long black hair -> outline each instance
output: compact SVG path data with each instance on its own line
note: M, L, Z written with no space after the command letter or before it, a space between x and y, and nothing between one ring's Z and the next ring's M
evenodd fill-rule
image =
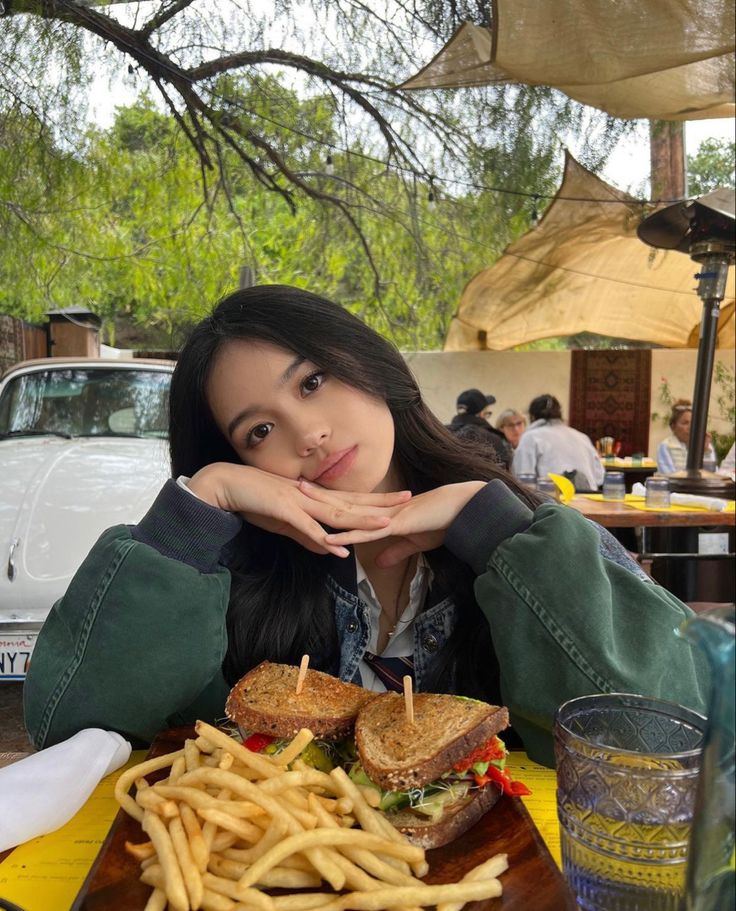
M481 446L459 440L449 432L425 405L414 377L396 348L345 309L315 294L290 286L264 285L237 291L227 297L193 331L181 351L172 381L170 397L170 445L173 476L191 476L203 467L216 461L241 462L215 423L207 397L207 380L222 345L235 338L268 342L306 358L338 380L386 402L395 424L394 462L405 486L416 494L452 482L500 478L532 507L539 501L490 458ZM311 553L288 538L263 531L247 523L225 557L232 577L227 620L228 648L223 670L230 684L263 659L296 664L303 653L310 653L310 666L336 673L339 664L338 645L331 603L325 588L327 557ZM440 691L451 686L467 695L487 695L488 685L477 677L477 669L487 663L491 645L488 627L473 597L473 573L442 547L427 555L437 583L453 594L460 620L444 651L431 687Z

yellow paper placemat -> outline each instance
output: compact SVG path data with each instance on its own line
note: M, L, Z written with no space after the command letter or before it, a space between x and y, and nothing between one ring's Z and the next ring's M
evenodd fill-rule
M622 502L628 507L645 511L668 513L692 512L699 513L713 511L704 506L684 505L677 504L666 507L648 507L645 503L645 497L626 493L624 501L605 501L608 502ZM604 498L602 494L581 494L581 496L594 501L603 502ZM724 511L731 511L727 509Z
M85 804L69 822L54 832L31 840L16 848L0 865L0 896L18 904L26 911L68 911L77 895L91 866L99 851L118 809L113 793L115 782L124 769L144 760L146 751L135 751L126 765L101 781Z
M533 794L521 798L539 831L557 865L561 867L560 839L556 803L556 772L532 761L522 752L509 752L507 768L514 779L518 779L530 788Z

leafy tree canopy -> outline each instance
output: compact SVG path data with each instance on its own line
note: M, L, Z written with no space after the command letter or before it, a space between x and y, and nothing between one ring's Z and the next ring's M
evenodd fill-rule
M194 316L201 298L232 285L234 263L256 264L260 280L298 281L370 310L377 325L403 343L436 346L463 281L493 258L507 241L527 227L535 197L549 194L558 175L561 137L575 133L584 137L576 152L584 164L597 169L629 125L592 111L545 87L500 86L454 92L402 92L393 87L427 61L462 19L484 23L488 4L477 2L362 0L167 0L101 5L93 0L6 0L0 44L0 156L0 226L18 232L20 260L30 266L19 277L36 309L74 288L93 299L92 279L127 289L116 303L108 292L110 313L152 296L162 301L161 324L168 323L183 275L199 282L177 321ZM110 132L89 131L86 108L104 73L127 75L143 93L140 103L120 112ZM440 314L428 323L417 312L418 301ZM17 310L20 286L3 292ZM216 279L202 260L229 270Z
M687 156L688 186L689 195L702 195L720 187L728 187L732 188L736 186L736 142L711 138L703 141L700 145L695 155Z

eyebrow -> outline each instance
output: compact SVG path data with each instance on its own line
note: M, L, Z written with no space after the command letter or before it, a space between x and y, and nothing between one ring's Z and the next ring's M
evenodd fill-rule
M231 438L236 428L244 421L253 415L264 409L259 405L254 405L244 409L235 416L230 422L227 427L227 434ZM290 381L297 370L307 359L301 355L297 355L282 374L278 381L278 386L282 387Z

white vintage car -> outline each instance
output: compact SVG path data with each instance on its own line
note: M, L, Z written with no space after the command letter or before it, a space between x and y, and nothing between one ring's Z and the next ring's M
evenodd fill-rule
M138 522L169 475L167 428L168 394L174 362L139 359L126 360L58 357L22 362L9 369L0 380L0 680L23 680L38 631L55 601L65 592L70 579L101 532L114 524Z

